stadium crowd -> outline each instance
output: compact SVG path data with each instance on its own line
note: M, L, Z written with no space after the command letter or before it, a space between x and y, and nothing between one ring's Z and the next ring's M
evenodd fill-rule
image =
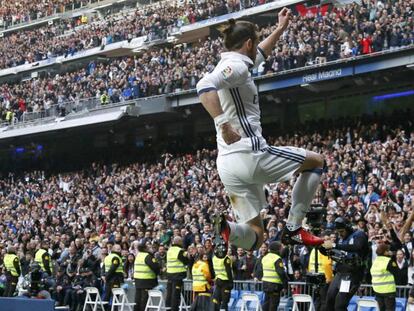
M2 38L0 68L12 67L62 55L69 56L83 50L99 46L103 47L111 43L147 35L149 41L161 38L184 25L232 12L248 6L264 3L264 1L250 1L243 6L237 1L210 0L180 5L173 3L157 3L153 5L99 18L92 18L88 21L79 24L77 19L65 20L52 25L35 29L15 32ZM289 58L288 64L273 67L274 71L305 66L317 59L321 62L404 46L413 44L413 4L408 1L399 1L394 6L391 0L373 2L365 0L362 7L350 5L342 9L325 10L325 9L304 11L297 14L289 31L285 33L284 44L279 45L278 54L275 50L274 57Z
M111 59L110 63L95 61L90 62L87 67L75 72L69 72L42 78L37 78L19 83L5 83L0 86L1 113L6 121L19 120L26 111L47 114L51 106L58 105L59 110L67 113L70 109L66 107L68 102L77 102L85 98L95 98L103 104L191 89L205 73L211 71L217 63L222 49L221 39L208 38L208 40L194 43L154 49L146 52L140 56ZM366 0L363 6L359 7L352 5L323 14L307 11L306 15L296 14L289 29L284 34L278 46L253 75L261 75L331 61L414 44L413 2L399 1L393 5L390 1L372 3ZM221 11L198 10L185 7L181 8L183 15L177 14L177 8L165 7L162 15L159 11L148 13L147 19L143 19L136 15L136 21L141 24L137 27L127 19L119 19L120 27L114 22L110 29L95 27L79 30L88 33L86 40L77 38L78 32L63 40L66 47L60 51L66 54L79 50L78 43L83 48L87 46L97 46L122 39L132 38L140 34L151 32L145 25L152 25L153 31L164 30L190 12L195 11L203 18L216 15ZM12 43L20 51L39 47L60 49L60 44L52 40L60 40L51 33L35 36L39 38L32 42L23 35L22 40L16 37L9 44L1 45L6 49L3 60L8 60L20 54L7 47ZM49 52L23 52L34 60ZM267 26L260 29L261 37L272 31L272 26ZM208 8L213 7L210 2L201 2ZM28 45L23 47L16 43L21 41ZM101 34L108 35L103 43ZM186 19L193 23L198 19ZM116 31L110 36L111 29ZM20 35L17 33L9 38Z
M90 0L75 0L71 1L67 0L56 0L48 1L34 0L36 1L21 0L10 2L11 1L2 0L0 3L0 23L5 28L18 24L31 21L52 15L56 13L60 13L74 9L80 8L90 2Z
M185 2L181 4L174 1L160 2L133 10L122 11L118 13L89 18L77 18L59 21L51 25L38 28L14 32L1 39L1 49L0 68L9 68L58 56L69 56L81 51L99 46L103 48L109 44L146 35L148 41L163 38L174 29L178 29L182 26L221 15L264 2L265 1L248 1L242 6L239 1L207 0L209 1Z
M166 252L174 237L181 236L191 262L200 252L212 255L213 230L208 216L218 209L231 211L227 197L219 178L215 165L216 151L203 149L187 154L163 154L155 163L134 163L125 166L93 164L83 171L54 175L36 171L27 173L20 177L10 174L0 179L0 263L9 245L14 247L20 260L23 274L28 272L36 250L45 242L54 266L56 282L50 291L60 304L71 305L73 311L82 302L71 294L65 295L60 292L72 293L86 284L101 285L102 261L115 243L121 245L125 280L132 277L132 264L141 243L146 244L161 264L160 279L165 279ZM400 273L396 281L397 285L413 284L414 260L413 237L414 175L412 171L414 155L414 133L412 125L412 112L403 111L386 117L371 116L353 120L338 120L334 122L319 122L305 126L293 135L285 135L268 139L274 145L295 145L316 151L324 155L327 165L314 202L322 204L327 212L322 228L327 239L337 240L333 227L334 217L341 216L350 220L354 227L364 231L368 236L373 257L379 240L387 240L394 245ZM259 280L257 268L270 242L279 240L290 208L292 181L265 186L268 206L261 211L266 229L265 243L255 252L229 248L233 263L235 280ZM293 251L283 258L290 279L298 281L306 274L309 251L305 246L294 246ZM366 283L370 280L367 268Z

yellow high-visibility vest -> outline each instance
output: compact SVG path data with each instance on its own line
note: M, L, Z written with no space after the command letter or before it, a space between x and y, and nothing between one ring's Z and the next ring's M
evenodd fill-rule
M333 278L332 261L330 258L324 255L320 252L318 250L318 273L324 274L325 276L326 282L331 282ZM308 272L311 273L316 273L315 268L315 249L312 249L309 260L308 268Z
M136 257L134 263L134 278L137 279L155 279L156 275L152 269L144 262L146 258L149 254L145 252L139 252Z
M6 254L4 258L4 265L6 270L13 276L19 276L19 275L14 265L14 261L17 257L18 259L17 255L13 254Z
M186 272L187 270L184 264L178 258L179 253L182 249L180 247L176 246L171 246L167 252L167 273L179 273Z
M34 261L38 263L43 271L46 271L46 269L43 262L43 255L48 252L47 251L43 249L39 249L36 253L35 256Z
M122 273L124 272L122 264L122 260L120 256L114 253L112 253L107 256L106 256L104 260L105 272L107 273L110 269L112 265L112 260L115 258L117 258L119 262L119 264L115 271L117 273Z
M276 254L272 253L267 253L262 259L263 272L263 276L262 280L268 282L273 283L282 284L282 282L279 275L278 274L275 269L275 265L276 261L280 259L280 256Z
M221 259L215 256L213 258L213 266L215 274L215 280L219 279L225 281L229 280L229 278L226 271L225 264L224 264L226 259L231 259L227 256Z
M387 269L387 267L391 259L391 258L384 256L377 256L375 260L372 265L370 272L372 277L372 286L375 292L380 294L395 293L396 291L396 286L394 277Z
M193 265L192 270L193 287L193 291L198 292L206 291L207 290L209 285L206 277L204 273L204 270L208 269L208 264L203 261L199 260Z

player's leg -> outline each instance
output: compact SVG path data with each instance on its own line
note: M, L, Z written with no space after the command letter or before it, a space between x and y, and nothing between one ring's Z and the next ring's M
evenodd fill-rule
M292 206L290 210L286 226L286 230L283 239L285 243L299 242L309 245L318 245L323 243L323 239L315 238L301 229L303 220L308 212L321 178L324 162L322 156L312 151L306 151L306 157L303 163L297 172L300 174L294 185L292 193Z
M302 222L305 217L306 213L309 209L313 198L320 181L323 165L323 158L318 154L301 148L291 147L271 147L266 148L259 156L260 157L259 164L255 172L255 179L267 183L290 180L296 174L301 173L293 187L292 198L292 205L289 214L286 228L282 235L282 242L285 244L302 244L315 246L323 243L323 239L317 237L302 229Z
M225 242L229 242L233 245L248 250L258 249L263 242L263 235L264 231L263 222L260 215L260 210L266 206L266 201L263 188L263 185L225 185L227 191L229 196L235 217L236 222L230 222L226 220L224 215L220 213L214 216L213 220L216 236L221 235Z
M257 164L257 160L254 153L235 153L217 158L217 164L220 177L225 187L229 197L235 218L235 222L228 222L222 214L215 215L213 219L216 237L221 235L225 242L229 242L233 245L248 250L253 250L259 247L263 241L263 223L260 214L260 210L267 206L263 187L263 183L256 182L253 178Z

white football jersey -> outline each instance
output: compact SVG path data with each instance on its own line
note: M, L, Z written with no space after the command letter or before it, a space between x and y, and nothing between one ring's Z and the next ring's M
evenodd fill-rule
M265 149L267 145L266 141L263 137L260 119L261 115L257 88L251 76L250 69L257 66L265 60L264 53L259 47L255 63L248 56L235 52L225 52L221 54L221 59L213 71L202 78L197 85L197 91L199 95L212 90L217 90L221 105L224 112L233 127L238 131L242 138L241 140L228 146L224 141L218 128L216 128L217 134L217 140L219 155L229 154L234 152L259 151Z

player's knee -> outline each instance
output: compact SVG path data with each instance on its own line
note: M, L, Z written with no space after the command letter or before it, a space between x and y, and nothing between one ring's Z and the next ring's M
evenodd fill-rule
M309 157L309 159L311 163L314 168L323 168L324 166L324 159L322 155L314 152L310 152Z
M323 169L324 165L324 160L323 156L317 153L311 151L307 151L307 153L305 161L304 161L300 170L301 172L304 171L316 169Z
M264 241L264 228L262 227L258 227L256 226L252 228L255 230L256 236L256 241L252 248L252 250L258 250L260 248Z
M315 154L317 155L316 157L317 167L319 168L323 168L325 163L324 158L321 154Z

